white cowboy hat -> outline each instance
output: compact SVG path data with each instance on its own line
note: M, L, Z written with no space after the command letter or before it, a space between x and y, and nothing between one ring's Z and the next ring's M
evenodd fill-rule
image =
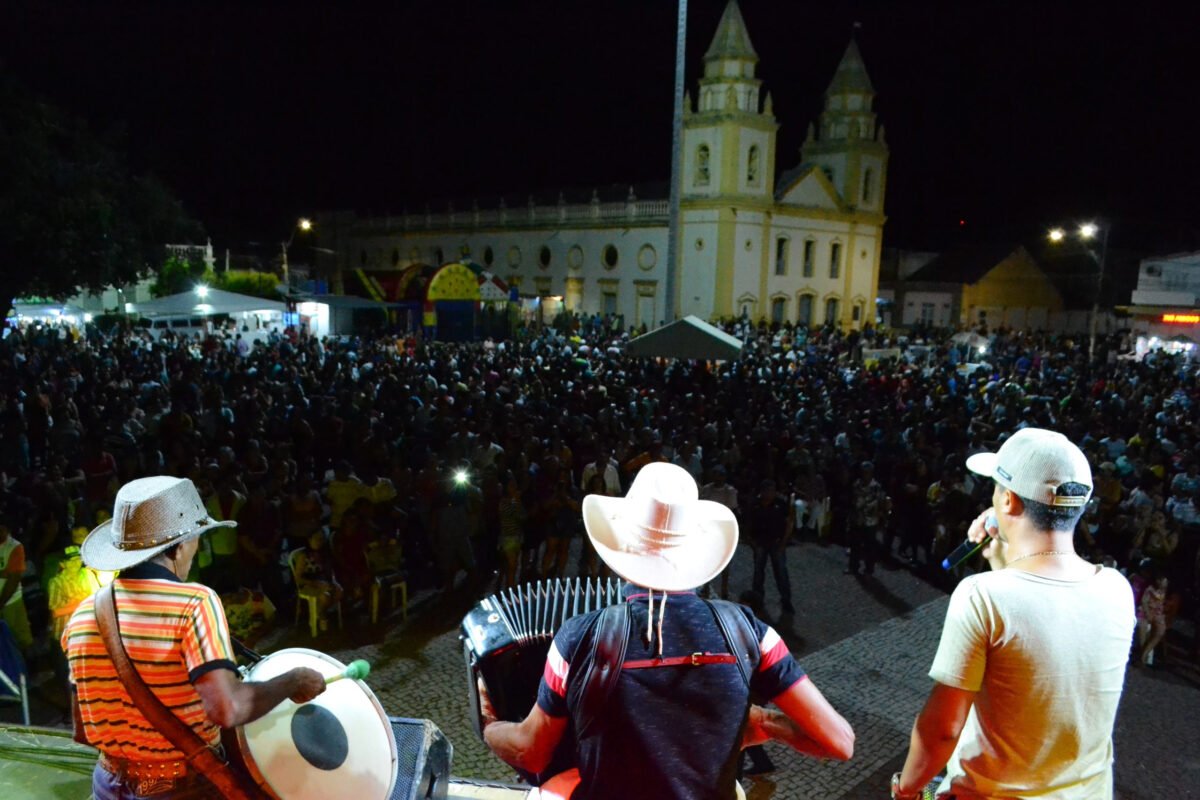
M93 568L103 571L122 570L148 560L174 545L196 537L215 527L236 527L237 522L216 520L211 517L191 480L165 476L155 476L132 481L121 487L115 499L112 518L93 529L82 544L81 553L84 563Z
M738 523L732 511L722 504L698 499L697 486L690 474L681 467L666 463L651 463L641 469L624 499L590 494L583 499L582 514L588 537L602 560L621 577L636 585L660 591L683 591L703 585L721 572L733 557L738 541Z

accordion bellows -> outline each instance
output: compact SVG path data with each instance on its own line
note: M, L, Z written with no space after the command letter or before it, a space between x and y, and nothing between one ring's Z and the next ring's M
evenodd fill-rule
M498 719L521 721L533 706L549 648L554 636L567 619L622 602L625 582L614 578L602 579L577 578L540 581L511 588L485 597L464 616L460 630L466 667L472 722L478 735L483 734L476 678L483 676ZM532 783L537 784L536 776L524 776ZM573 753L574 745L572 739L569 752Z

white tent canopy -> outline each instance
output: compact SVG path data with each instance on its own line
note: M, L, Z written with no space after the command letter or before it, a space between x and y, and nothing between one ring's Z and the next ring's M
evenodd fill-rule
M142 316L157 318L208 316L218 314L238 314L258 312L286 312L286 305L282 302L210 288L205 296L201 298L194 290L134 304L132 310Z
M705 360L730 360L738 357L743 343L737 338L694 316L688 316L630 341L626 347L626 353L636 356Z

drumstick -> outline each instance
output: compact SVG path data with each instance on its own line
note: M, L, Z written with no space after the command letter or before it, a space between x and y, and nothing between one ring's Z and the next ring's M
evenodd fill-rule
M369 675L370 669L370 664L365 660L359 659L352 662L340 673L326 678L326 685L345 678L356 680L363 680Z

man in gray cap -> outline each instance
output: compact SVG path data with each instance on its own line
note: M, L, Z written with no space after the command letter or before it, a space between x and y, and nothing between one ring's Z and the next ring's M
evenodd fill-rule
M324 691L325 679L315 670L298 667L264 682L242 682L238 678L228 626L220 600L210 587L185 582L204 531L237 524L211 518L191 480L159 476L135 480L120 488L114 504L113 517L93 530L80 548L83 562L97 570L121 572L113 585L113 601L121 644L153 695L212 749L220 749L219 729L235 727L257 719L286 699L305 703ZM107 588L80 603L63 632L62 643L69 662L76 739L99 748L100 756L92 776L95 800L178 800L213 797L216 789L148 718L152 716L137 705L126 688L102 635L97 606Z
M968 539L981 544L992 571L964 578L951 597L941 641L930 674L936 683L914 726L904 771L892 777L892 798L919 798L921 789L945 764L948 772L938 796L978 799L1051 796L1059 800L1108 800L1112 798L1113 727L1135 623L1132 591L1126 579L1114 569L1090 564L1074 552L1073 531L1094 488L1090 467L1083 453L1061 433L1027 427L1009 437L997 453L975 453L966 462L969 470L994 481L993 507L976 518L967 532Z

